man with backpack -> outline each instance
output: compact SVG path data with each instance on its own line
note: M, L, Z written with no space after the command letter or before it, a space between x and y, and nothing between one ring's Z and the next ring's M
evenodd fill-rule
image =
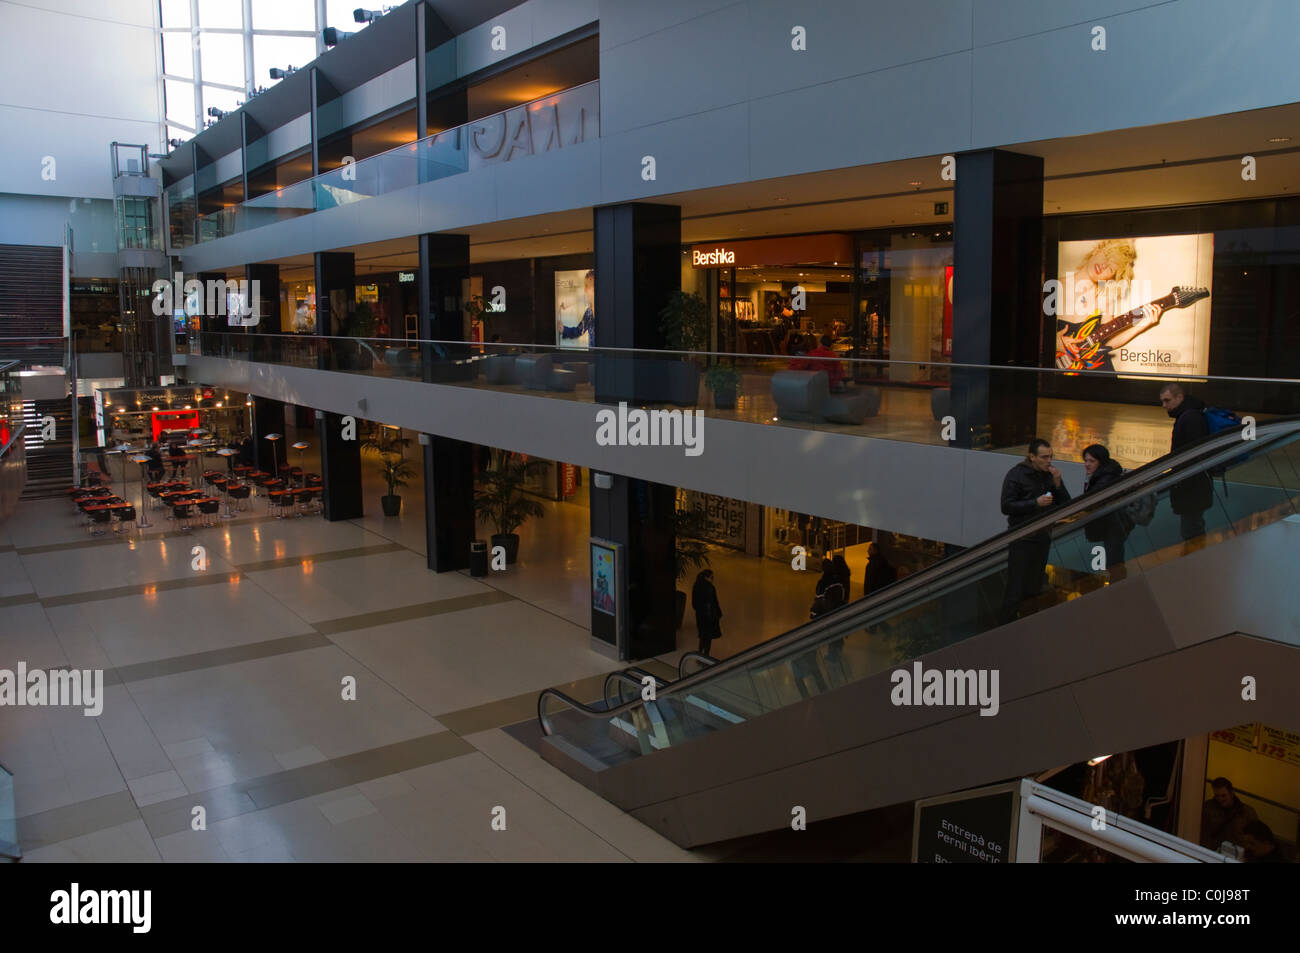
M1172 511L1180 517L1180 534L1185 543L1198 539L1203 546L1206 529L1204 514L1213 504L1213 485L1210 473L1203 471L1192 475L1171 487L1169 493ZM1186 394L1178 383L1168 383L1160 391L1161 404L1174 422L1171 440L1171 452L1176 453L1183 448L1208 436L1211 431L1205 415L1205 404L1197 398Z

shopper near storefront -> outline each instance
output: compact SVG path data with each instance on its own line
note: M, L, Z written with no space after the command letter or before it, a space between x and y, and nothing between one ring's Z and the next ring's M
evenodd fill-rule
M888 560L878 543L873 542L869 544L867 552L869 558L865 573L863 593L864 597L871 595L896 581L897 575L897 570Z
M692 606L695 612L699 642L698 652L709 656L711 641L721 637L720 624L722 613L713 581L713 570L706 569L697 574L692 593Z
M1071 499L1068 489L1064 486L1061 473L1053 464L1053 452L1049 442L1037 437L1028 446L1026 458L1011 469L1005 477L1001 493L1001 512L1007 517L1009 530L1037 517L1050 508L1062 506ZM1004 621L1012 621L1017 617L1023 602L1037 596L1041 592L1051 541L1050 532L1043 530L1030 536L1011 543L1008 548L1008 575L1003 607Z
M1255 820L1244 825L1241 836L1247 863L1283 863L1287 862L1271 829L1261 821Z
M1202 543L1206 531L1204 513L1213 504L1213 489L1212 478L1208 472L1199 472L1171 487L1169 494L1172 509L1180 518L1180 533L1184 541L1200 539ZM1160 391L1160 402L1174 422L1171 439L1171 452L1176 453L1183 448L1209 435L1209 427L1204 414L1205 404L1199 399L1189 395L1176 383L1168 383Z
M1126 540L1133 527L1131 520L1127 517L1125 508L1120 509L1091 521L1084 528L1085 537L1091 542L1103 544L1106 561L1105 565L1113 581L1123 574L1124 550ZM1085 448L1082 455L1086 477L1083 490L1084 495L1095 493L1113 484L1123 476L1123 469L1111 458L1107 448L1099 444L1094 444Z
M1227 842L1244 847L1243 834L1247 825L1258 820L1256 812L1237 797L1232 784L1226 777L1217 777L1211 783L1213 797L1204 803L1202 815L1200 845L1218 851L1223 843Z
M840 607L847 601L847 587L830 557L824 557L821 564L822 574L816 586L814 602L810 611L810 618L814 618Z

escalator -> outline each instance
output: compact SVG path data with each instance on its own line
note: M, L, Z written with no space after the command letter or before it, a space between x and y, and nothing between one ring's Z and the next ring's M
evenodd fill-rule
M1300 498L1300 417L1258 423L1254 433L1224 432L1130 473L1115 484L942 561L875 594L719 663L688 652L676 681L649 683L635 670L610 677L604 699L588 705L552 689L538 697L542 757L684 847L786 827L799 807L811 822L1025 775L1048 767L1257 721L1300 727L1300 705L1292 689L1300 675ZM1050 534L1047 591L1007 613L1003 604L1011 546ZM1170 502L1170 490L1189 481L1212 482L1213 498L1204 536L1185 542ZM1104 566L1105 546L1088 539L1108 518L1128 527L1122 565Z

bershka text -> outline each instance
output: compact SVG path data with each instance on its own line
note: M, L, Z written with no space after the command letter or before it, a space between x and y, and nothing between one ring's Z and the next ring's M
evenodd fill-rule
M1175 356L1173 352L1156 350L1139 351L1120 348L1119 359L1125 362L1136 362L1144 364L1174 364Z
M995 716L999 709L999 670L951 670L923 669L921 661L915 661L911 670L899 669L892 673L891 703L895 706L934 706L957 707L979 705L981 716Z
M73 882L69 890L54 891L51 895L50 922L57 925L89 925L130 924L136 934L147 933L151 930L151 890L81 890L78 883Z
M718 248L710 252L693 251L693 266L717 265L722 264L735 264L735 255L734 251Z
M103 711L103 670L65 669L45 671L40 669L28 670L25 662L20 661L16 670L0 669L0 706L21 706L82 707L84 716L97 718Z
M629 411L626 402L620 402L617 413L608 407L598 410L596 416L597 428L595 437L598 446L683 446L686 456L699 456L703 451L703 411L655 410L636 409Z

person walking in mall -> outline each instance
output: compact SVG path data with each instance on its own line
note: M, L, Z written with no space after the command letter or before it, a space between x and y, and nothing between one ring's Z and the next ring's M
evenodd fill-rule
M863 596L867 597L893 583L897 577L897 570L888 560L878 543L872 541L867 550L869 559L865 572Z
M1069 490L1063 484L1061 472L1053 465L1053 452L1049 441L1036 437L1028 446L1026 458L1011 469L1004 479L1001 492L1001 511L1007 518L1008 528L1013 529L1070 500ZM1050 533L1045 529L1030 536L1011 543L1008 548L1008 575L1003 604L1003 622L1011 622L1017 617L1024 602L1037 596L1041 591L1051 543Z
M1123 507L1089 522L1084 531L1087 540L1104 545L1105 568L1113 582L1124 576L1123 562L1125 541L1133 526ZM1099 444L1094 444L1085 448L1082 454L1086 476L1082 495L1095 493L1113 484L1123 476L1123 469L1110 456L1107 448Z
M843 553L837 553L832 559L832 572L843 587L844 599L845 604L849 601L851 590L851 570Z
M1170 487L1169 496L1172 510L1180 519L1180 534L1186 544L1196 541L1196 545L1186 545L1185 551L1203 546L1206 529L1204 515L1213 503L1213 482L1209 473L1201 471ZM1209 427L1204 414L1205 404L1199 399L1187 394L1178 383L1168 383L1160 390L1160 403L1174 422L1171 438L1171 453L1176 453L1185 447L1209 435Z
M816 585L814 602L810 612L810 618L814 618L840 607L847 601L847 588L830 557L823 557L821 565L822 574Z
M712 640L721 637L720 623L722 613L713 581L713 571L706 568L697 575L692 592L692 605L696 618L700 654L709 655Z
M1212 798L1204 803L1200 831L1200 842L1202 846L1217 851L1225 841L1243 847L1243 834L1247 825L1259 820L1255 810L1241 801L1237 796L1230 780L1225 777L1217 777L1211 782Z

